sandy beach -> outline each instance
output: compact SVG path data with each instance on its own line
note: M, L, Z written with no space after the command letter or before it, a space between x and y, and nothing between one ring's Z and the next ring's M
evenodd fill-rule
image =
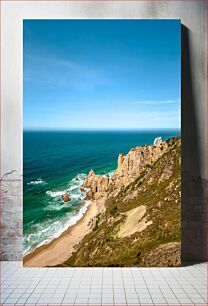
M105 209L104 200L97 201L92 201L88 207L85 213L82 217L76 224L71 226L57 238L56 238L48 244L43 245L38 248L33 252L23 257L23 265L26 267L40 267L53 266L61 264L69 258L72 254L75 249L75 246L83 239L85 235L89 233L93 229L92 222L93 218L95 218L97 214L102 213Z

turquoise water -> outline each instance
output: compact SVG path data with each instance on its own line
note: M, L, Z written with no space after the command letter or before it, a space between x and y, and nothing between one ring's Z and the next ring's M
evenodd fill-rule
M113 173L117 166L117 158L119 153L125 154L133 147L146 144L152 144L156 137L161 136L163 140L180 134L179 130L136 131L24 131L24 219L24 254L33 250L38 246L49 241L58 236L70 225L75 223L81 217L89 203L85 198L85 193L79 190L88 172L92 169L98 174ZM70 195L72 201L65 203L62 201L61 196L66 190Z

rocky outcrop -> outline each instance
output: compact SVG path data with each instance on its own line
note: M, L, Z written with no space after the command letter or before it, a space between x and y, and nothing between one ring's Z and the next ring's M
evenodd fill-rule
M70 197L69 197L68 193L64 193L62 196L62 200L65 202L66 202L70 201Z
M112 187L111 191L113 196L117 194L121 190L128 186L132 182L144 171L151 167L156 160L161 157L168 148L168 143L165 141L158 146L138 146L132 149L125 155L119 155L118 160L118 166L112 177L112 181L111 183Z
M109 182L107 190L104 194L108 196L104 198L105 209L95 221L92 231L82 240L73 254L62 266L84 267L85 266L102 267L165 266L180 266L181 215L181 141L180 137L176 137L164 142L158 146L149 146L137 147L132 150L126 155L119 155L118 160L118 167ZM112 196L114 193L114 187L119 189L122 182L127 182L135 175L136 179L116 195ZM92 171L85 183L91 191L91 184L98 181L97 176ZM137 174L136 167L130 163L135 162L137 166ZM95 192L92 196L98 196Z
M106 176L102 176L96 175L94 171L91 169L83 185L84 188L88 188L87 197L90 199L97 199L104 196L109 197L117 195L119 192L125 188L137 178L143 171L147 171L153 164L157 160L169 149L170 143L168 143L172 140L161 142L161 137L157 137L154 142L158 145L152 145L138 146L132 149L125 155L119 153L118 160L118 165L116 170L111 178Z
M89 173L82 186L84 188L88 189L87 194L87 198L90 199L98 199L105 196L105 194L109 186L110 178L106 176L104 176L96 175L95 172L91 169Z

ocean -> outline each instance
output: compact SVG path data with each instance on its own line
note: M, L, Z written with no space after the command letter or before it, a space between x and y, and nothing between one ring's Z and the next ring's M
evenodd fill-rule
M24 131L23 159L24 167L23 173L24 181L23 212L24 254L29 253L39 246L50 241L59 235L71 225L76 223L85 212L89 203L85 198L85 193L81 192L80 188L89 171L92 169L98 174L102 175L107 173L111 175L116 168L118 155L120 153L126 154L133 147L140 145L148 145L153 144L154 139L159 136L164 140L174 136L180 135L180 130L151 130L145 131L139 130L123 131ZM60 197L66 191L70 194L71 201L64 203Z

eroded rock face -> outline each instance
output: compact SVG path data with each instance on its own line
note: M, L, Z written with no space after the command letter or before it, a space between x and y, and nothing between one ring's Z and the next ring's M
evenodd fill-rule
M161 138L162 137L158 137L157 145L152 145L138 146L132 149L125 155L119 153L118 160L118 165L116 170L111 178L106 176L102 176L96 175L94 171L90 170L89 174L83 184L83 187L89 189L87 197L91 199L97 199L104 196L109 197L117 195L120 191L126 187L132 182L144 171L151 167L155 161L161 157L168 149L168 141L160 142Z
M180 232L181 222L180 218L181 212L181 140L179 136L168 140L159 147L145 146L146 157L144 154L144 147L136 147L124 156L120 155L118 158L118 167L110 180L106 193L106 197L97 201L97 204L103 201L105 208L104 213L97 217L92 226L94 232L87 236L79 245L73 256L64 263L64 266L117 266L176 266L180 264ZM123 178L128 179L135 169L133 165L126 167L127 160L136 162L139 166L136 179L121 192L117 196L112 196L116 188L120 188ZM151 167L147 166L152 157L152 152L155 160ZM89 188L89 194L94 197L92 190ZM112 179L117 174L117 181ZM128 172L122 172L124 169L129 170ZM135 154L135 159L132 158L132 154ZM97 180L95 173L93 177ZM144 168L143 173L139 172ZM144 159L140 155L144 155Z
M105 176L96 175L94 171L92 170L90 170L90 171L84 182L82 186L89 189L87 193L87 198L90 199L98 199L104 196L108 188L110 180L110 178Z
M112 177L112 183L111 181L112 189L111 191L113 196L117 194L121 190L127 186L132 182L144 171L148 168L152 166L154 162L164 154L168 148L168 143L165 141L158 146L138 146L132 149L125 155L119 155L118 160L118 166Z

